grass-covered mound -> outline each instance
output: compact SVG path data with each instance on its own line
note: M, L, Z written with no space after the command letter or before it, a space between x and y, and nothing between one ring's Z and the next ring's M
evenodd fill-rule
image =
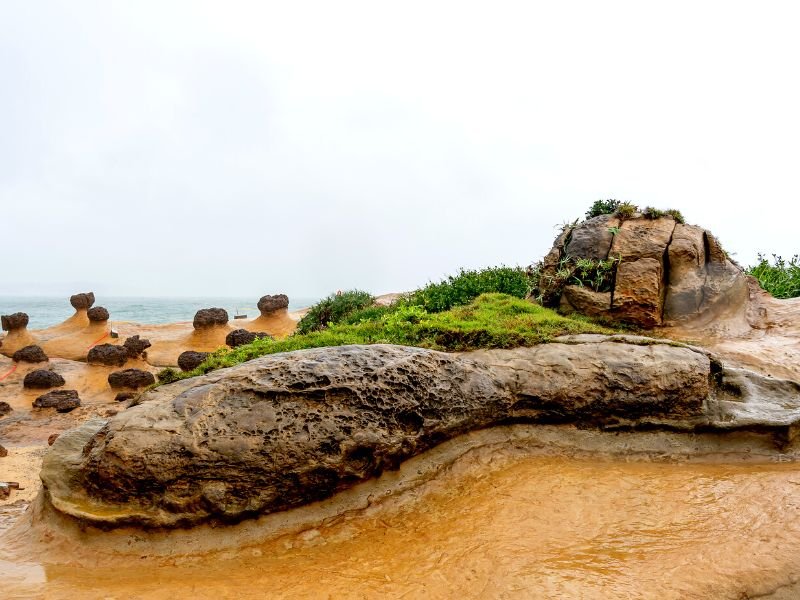
M194 371L183 373L167 368L158 375L162 383L204 374L216 369L233 366L264 355L310 348L356 344L386 343L415 346L448 351L460 351L484 348L507 348L532 345L547 342L560 335L583 333L610 333L613 332L580 316L566 317L532 302L506 294L485 292L467 305L433 313L407 299L392 307L378 307L353 313L343 321L309 333L297 333L284 340L259 339L250 344L233 349L218 350Z
M780 256L774 255L771 263L764 255L759 255L759 261L756 265L749 268L747 272L758 280L762 288L768 292L774 297L783 299L800 297L800 256L796 255L787 261Z

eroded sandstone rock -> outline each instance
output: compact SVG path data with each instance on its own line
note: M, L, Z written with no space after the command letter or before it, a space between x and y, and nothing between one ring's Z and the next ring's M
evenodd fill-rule
M70 304L77 310L87 310L92 307L95 301L95 297L92 291L87 293L80 293L70 296Z
M261 357L233 368L164 386L141 395L137 405L107 420L62 435L46 458L41 475L55 508L88 521L110 525L129 523L151 526L184 525L214 519L229 521L316 501L396 466L406 459L455 436L497 424L513 422L632 426L639 422L688 429L713 424L706 405L715 395L718 366L701 350L640 338L575 337L563 342L513 350L497 350L465 355L451 355L424 349L382 345L323 348Z
M13 353L12 359L17 362L37 363L42 362L46 362L50 359L39 345L30 345L22 348Z
M141 357L144 352L153 344L147 339L141 339L139 335L134 335L127 338L123 344L129 358L134 359Z
M47 369L37 369L26 374L23 380L23 387L29 389L45 389L63 386L65 382L64 378L54 371Z
M203 362L204 362L210 353L206 352L190 351L185 351L178 356L178 365L181 370L187 372L193 370Z
M0 417L4 416L8 414L13 410L9 403L4 401L0 401Z
M284 294L278 294L276 295L266 295L261 297L258 302L257 306L261 314L265 316L270 314L278 310L288 310L289 302L288 296Z
M8 331L10 332L18 329L22 329L26 328L29 322L29 316L23 312L18 312L10 315L4 315L0 316L0 325L4 331Z
M108 366L124 366L127 361L129 356L128 351L124 346L119 346L111 344L101 344L91 348L88 353L86 361L90 364L98 364Z
M54 390L38 397L33 401L32 406L37 409L56 408L57 412L68 412L80 406L81 404L78 392L75 390Z
M253 332L243 329L237 329L226 335L225 342L227 346L233 348L250 343L257 339L264 338L270 338L269 334L262 332Z
M205 309L201 309L196 312L193 322L194 329L201 329L216 326L223 326L228 323L229 317L227 311L222 308L209 308Z
M108 378L108 382L111 388L121 388L136 389L150 385L155 384L155 377L151 372L133 368L120 371L116 371L109 374Z
M103 307L98 306L88 309L87 314L88 319L92 322L104 322L109 320L110 316L109 311Z

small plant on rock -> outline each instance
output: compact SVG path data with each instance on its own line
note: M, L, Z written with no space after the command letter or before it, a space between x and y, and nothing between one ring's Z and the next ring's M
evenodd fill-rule
M586 213L587 219L607 214L614 214L622 203L621 201L614 199L609 199L605 200L596 200Z
M638 211L638 207L634 204L626 201L619 204L614 214L621 220L631 219Z

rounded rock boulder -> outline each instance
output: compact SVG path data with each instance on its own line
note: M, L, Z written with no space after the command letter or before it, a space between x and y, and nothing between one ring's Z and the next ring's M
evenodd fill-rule
M23 387L27 389L46 389L63 386L65 382L64 378L54 371L46 369L37 369L26 374L23 381Z
M103 307L100 306L91 308L87 312L87 316L91 322L103 322L107 321L110 317L109 311Z
M178 360L178 365L181 370L186 372L191 371L198 367L201 363L205 361L209 354L208 352L186 351L179 355Z
M208 328L216 326L223 326L227 324L229 319L229 316L226 310L222 308L215 307L211 308L201 309L196 312L193 322L194 329L199 329Z
M233 348L250 343L257 339L266 338L271 338L268 333L260 332L253 332L243 329L238 329L229 333L226 337L225 342L229 347Z
M90 364L96 364L108 366L116 366L120 367L124 365L129 357L127 349L123 346L118 346L110 344L101 344L90 349L87 356L87 362Z
M125 369L127 370L112 372L108 377L108 382L111 387L115 389L120 388L136 389L150 385L155 384L155 378L152 373L139 369Z
M68 412L80 406L81 404L77 390L55 390L42 395L36 398L33 402L32 406L37 409L56 408L57 412Z
M0 316L0 325L4 331L11 331L26 328L29 322L29 316L23 312L19 312L8 315L4 315Z
M148 339L141 339L139 335L134 335L126 339L123 345L129 357L133 359L137 358L142 355L143 352L152 345Z
M288 309L289 303L289 299L287 295L283 294L278 294L276 295L268 295L262 296L258 302L257 307L262 315L266 315L279 310Z
M29 345L18 350L13 354L12 359L17 362L35 363L46 362L50 359L39 345Z
M92 307L95 301L95 297L92 291L85 293L80 293L70 296L70 304L77 310L87 310Z

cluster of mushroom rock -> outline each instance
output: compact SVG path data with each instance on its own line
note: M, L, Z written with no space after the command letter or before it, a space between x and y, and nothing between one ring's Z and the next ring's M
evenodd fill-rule
M87 349L85 360L86 364L120 368L109 373L107 379L108 386L117 393L115 399L121 401L132 399L138 391L155 383L153 372L140 368L124 368L129 361L151 368L147 362L147 350L152 346L151 341L138 335L130 335L121 343L94 343ZM2 348L4 339L0 339L0 352L15 361L12 370L23 363L43 365L26 373L22 383L24 389L43 391L32 403L34 409L54 408L58 412L69 412L81 405L78 389L59 389L66 384L64 377L56 371L44 349L37 343L29 343L16 349L9 346ZM111 316L106 308L94 305L95 297L92 292L74 294L69 301L76 311L76 316L84 313L89 322L89 326L107 323ZM17 346L26 341L35 342L37 338L27 331L29 316L22 311L13 314L0 316L0 324L6 333L5 342L15 341ZM198 310L194 317L193 327L196 332L228 325L229 315L225 309L216 307ZM278 311L288 311L289 299L285 294L263 296L257 304L262 317L268 317ZM224 341L230 348L249 343L258 338L273 337L264 332L253 332L240 327L227 333ZM210 353L188 349L178 356L177 365L184 371L195 369ZM5 402L0 402L0 418L13 409ZM47 339L49 330L41 330L42 338Z

